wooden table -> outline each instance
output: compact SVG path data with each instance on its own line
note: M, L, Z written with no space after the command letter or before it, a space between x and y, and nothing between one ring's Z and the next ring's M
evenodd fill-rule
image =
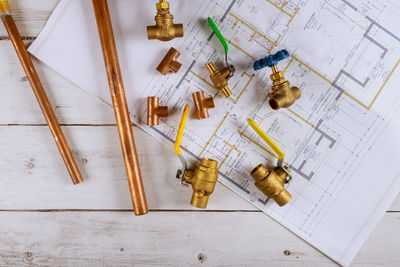
M112 108L90 96L44 65L35 60L39 74L86 181L79 186L73 186L14 51L3 26L0 30L0 190L0 265L25 266L41 265L62 266L80 266L183 265L269 266L274 265L285 266L336 265L333 261L219 184L206 211L195 210L189 205L191 190L181 187L173 177L179 162L175 161L173 150L160 145L140 129L134 128L151 213L138 218L133 215L114 117ZM398 198L368 240L354 261L354 265L377 264L400 265L400 198ZM27 44L34 40L56 5L58 0L12 0L13 15Z

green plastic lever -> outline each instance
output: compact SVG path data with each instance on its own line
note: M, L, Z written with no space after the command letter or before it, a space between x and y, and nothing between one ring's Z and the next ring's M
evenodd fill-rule
M212 19L213 18L208 17L208 22L215 33L220 41L224 48L225 54L228 54L229 48L227 43L221 33Z

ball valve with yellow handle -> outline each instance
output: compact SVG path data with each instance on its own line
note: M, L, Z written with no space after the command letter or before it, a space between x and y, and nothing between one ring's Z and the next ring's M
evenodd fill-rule
M178 131L177 137L175 143L175 151L179 158L183 166L183 169L178 169L176 177L181 180L181 184L184 186L192 185L193 192L191 200L191 205L198 208L206 208L208 203L209 197L213 192L218 178L218 162L215 160L207 158L203 158L198 166L193 170L188 169L186 160L183 155L180 147L184 130L189 112L189 105L186 105L184 110Z
M290 56L289 52L286 49L279 51L276 54L270 55L262 59L258 60L254 62L254 70L259 70L265 67L270 67L272 71L272 75L270 77L273 83L272 91L269 95L269 103L272 109L277 110L281 108L287 108L291 106L295 101L301 97L301 90L297 87L291 87L290 83L284 77L284 73L278 70L277 66L278 62Z
M210 74L210 78L218 92L222 94L226 97L233 95L231 91L228 84L229 79L233 77L235 70L234 66L228 63L228 56L229 48L227 43L217 27L213 20L209 16L208 21L215 34L220 41L224 48L224 54L225 68L221 70L218 70L213 63L214 62L209 62L206 66Z
M291 198L291 194L285 189L285 184L289 183L293 176L290 175L288 166L283 166L284 155L283 151L279 148L265 132L252 120L248 118L247 122L256 132L273 150L278 156L278 166L275 168L268 168L261 163L252 170L251 175L255 181L255 186L269 198L273 199L279 206L283 206L289 202Z
M177 37L183 37L184 33L183 24L174 24L173 20L174 18L170 12L170 8L169 3L164 0L161 0L156 4L157 14L155 17L156 25L148 26L147 31L148 39L157 39L163 41L168 41L173 39Z

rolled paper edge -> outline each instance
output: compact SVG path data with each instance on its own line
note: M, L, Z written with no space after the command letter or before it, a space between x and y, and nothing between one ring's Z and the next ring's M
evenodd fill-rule
M0 0L0 16L4 16L10 14L10 9L9 5L8 0Z

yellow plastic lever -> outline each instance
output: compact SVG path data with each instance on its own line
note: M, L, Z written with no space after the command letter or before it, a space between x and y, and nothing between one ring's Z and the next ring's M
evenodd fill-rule
M285 156L284 153L272 140L254 121L250 119L247 119L248 124L252 127L257 134L269 145L278 156L279 161L280 160L283 160Z
M6 15L10 12L9 3L8 5L8 0L0 0L0 16L2 16Z
M175 149L175 153L178 155L182 155L180 148L181 143L184 130L187 120L189 112L189 105L186 105L184 109L179 127L175 143L174 147Z

